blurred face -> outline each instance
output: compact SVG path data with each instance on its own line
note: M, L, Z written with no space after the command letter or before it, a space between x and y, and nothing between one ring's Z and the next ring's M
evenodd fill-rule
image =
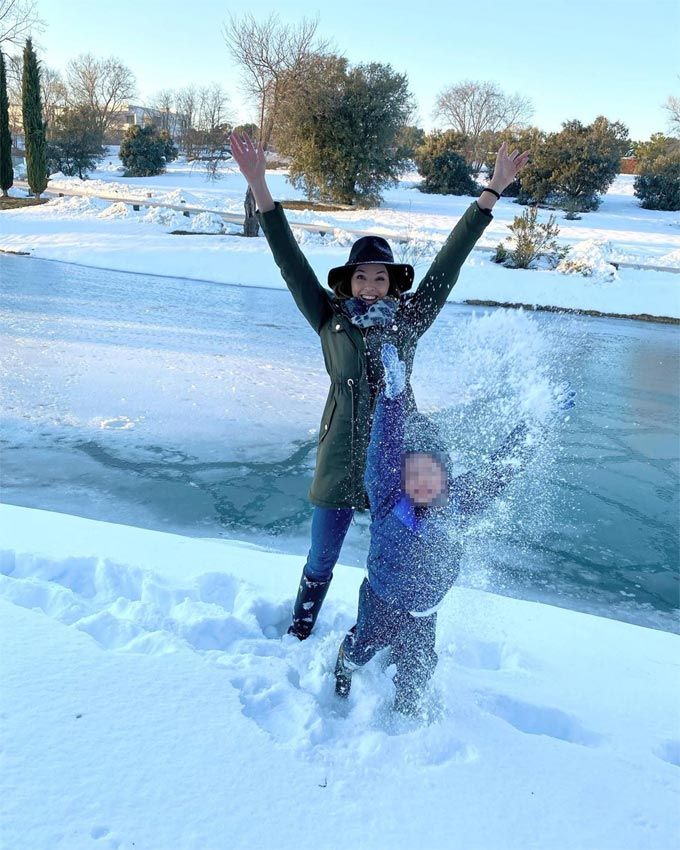
M351 277L351 293L353 297L357 297L368 303L373 303L387 295L390 283L387 268L382 264L367 264L357 266Z
M414 453L406 456L404 464L404 490L416 506L427 506L444 493L446 482L446 475L440 464L431 455L423 453Z

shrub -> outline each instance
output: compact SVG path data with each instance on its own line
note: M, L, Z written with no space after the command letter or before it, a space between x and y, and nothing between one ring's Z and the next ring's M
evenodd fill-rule
M425 141L425 132L420 128L413 126L404 126L397 136L398 151L398 155L403 158L411 160L414 158L416 151Z
M530 207L520 215L515 217L512 224L508 225L513 235L506 240L512 243L512 247L509 251L502 243L498 245L492 260L511 268L528 268L540 257L545 257L553 268L566 254L568 249L559 245L556 240L559 230L554 214L550 215L547 222L539 222L537 218L537 207Z
M496 247L495 251L491 258L492 262L500 264L504 264L509 261L510 257L510 253L508 249L501 241Z
M634 185L634 193L640 199L642 208L661 210L680 210L680 140L665 137L661 134L655 134L649 142L636 146L636 153L639 157L638 170Z
M176 149L172 141L160 134L154 126L143 127L134 125L127 129L120 147L119 156L125 167L127 176L141 177L158 175L164 172L168 156L174 159L176 155Z
M473 177L472 167L466 162L464 155L464 147L467 137L455 131L438 132L436 131L426 137L425 142L416 150L414 158L417 169L424 179L419 187L422 192L429 193L463 195L472 195L477 193L479 189Z
M485 163L488 173L488 182L492 179L494 170L496 153L503 142L507 143L509 153L516 149L520 152L530 150L530 163L539 146L544 143L546 136L544 132L535 127L530 127L522 130L510 130L495 134L491 140L485 159ZM517 198L519 203L528 203L529 197L524 189L523 191L519 176L502 192L503 197Z
M97 125L95 115L86 107L80 107L66 111L57 116L51 131L47 151L48 162L50 173L59 171L69 176L78 175L81 179L85 179L86 173L94 169L97 163L105 154L101 141L101 133Z
M621 157L628 152L630 145L627 128L619 122L611 122L600 115L590 126L585 126L578 121L564 122L562 131L551 134L536 148L529 163L522 173L520 179L521 187L535 203L553 203L563 207L567 204L572 213L594 210L599 206L600 196L608 189L619 170Z

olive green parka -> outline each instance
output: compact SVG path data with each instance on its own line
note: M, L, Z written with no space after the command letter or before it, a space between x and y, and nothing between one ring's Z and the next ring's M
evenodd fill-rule
M444 305L465 260L492 218L490 211L482 211L474 201L456 225L414 293L401 294L393 325L360 329L342 312L342 300L321 285L294 238L281 205L277 202L273 210L258 214L260 223L281 273L301 312L320 337L325 364L331 383L320 426L315 472L309 495L312 504L325 508L368 508L363 481L374 401L382 383L380 351L383 341L394 344L406 366L409 405L415 406L410 379L417 342L432 323Z

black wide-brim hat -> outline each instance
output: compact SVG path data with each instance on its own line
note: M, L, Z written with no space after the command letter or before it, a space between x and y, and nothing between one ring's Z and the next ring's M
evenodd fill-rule
M328 285L338 296L351 297L351 288L350 283L352 274L357 266L371 264L382 264L387 267L390 280L390 291L405 292L411 288L414 278L414 268L408 264L395 263L392 251L388 243L384 238L377 236L365 236L356 241L352 246L348 261L342 266L331 269L328 275Z

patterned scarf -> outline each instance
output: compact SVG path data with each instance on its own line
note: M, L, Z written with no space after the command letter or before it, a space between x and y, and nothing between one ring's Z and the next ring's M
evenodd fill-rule
M382 298L370 304L359 298L349 298L342 301L342 309L353 324L361 328L366 328L376 326L385 326L393 323L398 306L398 300L393 298Z

